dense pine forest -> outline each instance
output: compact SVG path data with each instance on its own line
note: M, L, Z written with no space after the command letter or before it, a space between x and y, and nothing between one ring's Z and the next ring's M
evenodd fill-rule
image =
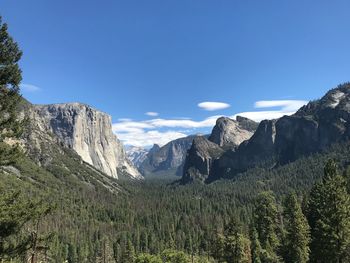
M220 262L235 263L310 262L341 263L350 262L350 142L336 144L325 151L301 158L294 162L273 168L253 168L230 179L220 180L207 185L196 183L181 186L177 178L150 179L142 181L112 180L117 186L114 191L97 183L102 180L93 170L78 165L82 161L72 151L60 152L46 167L41 167L22 149L17 141L26 126L26 120L19 120L17 113L22 101L19 88L21 73L18 63L22 55L17 44L8 34L7 25L0 22L0 212L0 262L121 262L125 263L168 262Z

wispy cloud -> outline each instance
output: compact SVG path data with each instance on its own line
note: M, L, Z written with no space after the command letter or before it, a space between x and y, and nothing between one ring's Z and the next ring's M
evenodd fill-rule
M155 117L159 115L159 113L157 112L147 112L144 114L148 116Z
M216 121L221 115L216 115L207 118L201 121L196 121L189 119L154 119L142 121L124 121L113 124L113 131L117 133L121 132L125 132L136 129L146 129L169 128L199 128L212 127Z
M132 132L122 133L118 133L118 138L123 141L123 143L127 145L131 145L141 147L149 146L155 144L159 144L161 147L170 141L180 138L188 136L187 135L183 133L175 131L168 131L162 132L157 130L153 130L147 131L142 130L136 131L136 130Z
M155 144L163 145L172 140L183 137L189 135L185 133L194 133L194 129L203 128L210 128L214 126L216 121L219 116L212 116L200 121L188 119L155 119L140 121L120 121L117 123L113 124L113 131L117 134L118 138L122 140L124 144L138 146L147 146ZM184 129L189 129L185 132L184 134ZM160 131L165 130L167 131Z
M209 111L213 111L218 110L225 109L230 107L230 104L222 102L202 102L196 105L202 109Z
M20 89L21 87L22 91L27 92L36 92L41 90L38 86L30 84L26 84L24 83L20 85Z
M163 145L172 140L192 134L198 133L200 129L209 131L215 124L217 119L223 115L214 115L198 121L187 118L172 118L170 119L156 118L148 120L136 121L124 118L123 119L119 119L117 123L113 124L113 130L122 141L127 145L142 146L147 146L155 144ZM291 115L308 101L298 100L270 100L268 101L257 101L254 105L255 109L279 108L275 110L267 110L243 112L229 116L230 118L234 118L238 115L246 117L256 121L260 121L266 119L275 119L283 116L284 115Z
M266 119L276 119L281 117L285 115L291 115L295 113L299 108L308 103L308 101L300 100L265 100L263 101L259 101L255 102L255 108L267 108L280 107L280 109L269 111L260 111L244 112L236 114L231 117L236 117L237 115L249 118L256 121L260 121Z

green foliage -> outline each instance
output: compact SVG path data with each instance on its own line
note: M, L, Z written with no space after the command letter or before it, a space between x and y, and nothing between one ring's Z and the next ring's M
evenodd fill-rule
M3 24L0 16L0 165L4 165L12 163L15 160L17 152L15 141L7 141L10 139L18 138L22 130L21 122L17 119L17 110L19 102L21 98L19 94L19 86L21 79L21 72L18 63L23 53L19 49L17 44L8 33L7 24Z
M9 192L3 189L1 189L2 194L0 198L0 258L16 257L22 255L27 251L31 250L35 254L38 243L42 242L48 238L38 237L38 227L41 219L49 213L52 210L41 202L29 201L19 192ZM26 230L22 230L24 226L26 226Z
M213 255L216 259L222 262L242 263L251 262L251 258L250 243L249 239L245 237L245 235L241 233L241 229L240 225L237 220L232 219L230 223L225 226L224 234L218 234L215 243L215 249Z
M310 194L308 218L311 229L311 235L312 239L311 244L311 262L350 262L350 197L347 191L346 182L345 178L338 173L336 163L331 160L326 164L324 171L324 176L322 182L314 186Z
M255 203L254 216L254 225L256 229L261 248L260 258L262 262L280 262L280 257L278 256L278 252L280 241L278 235L278 227L279 227L277 206L275 198L272 192L262 192L258 197Z
M162 263L162 261L160 257L160 256L153 255L147 254L140 254L136 259L135 263Z
M190 258L183 252L181 252L173 250L166 250L162 252L161 257L162 261L166 263L188 263L190 262Z
M284 250L286 253L285 258L285 262L290 263L304 263L308 262L309 258L309 252L310 232L308 223L303 213L300 205L298 201L295 193L291 193L285 200L284 217L284 224L286 233L285 240L285 245Z

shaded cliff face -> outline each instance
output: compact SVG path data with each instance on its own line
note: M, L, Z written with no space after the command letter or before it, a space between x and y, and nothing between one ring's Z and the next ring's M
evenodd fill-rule
M183 171L182 183L184 183L198 180L201 181L209 181L213 178L210 178L212 167L216 160L223 155L226 150L228 154L232 154L239 145L249 139L254 133L258 125L258 123L246 118L238 116L236 120L231 119L226 117L222 117L217 120L211 134L208 139L201 137L194 140L191 148L188 152Z
M187 151L191 147L193 139L197 136L189 136L182 138L176 139L161 147L154 145L150 150L147 157L144 161L140 166L140 170L146 177L148 174L159 173L163 173L167 172L172 175L182 175L182 170Z
M239 145L244 141L248 139L252 136L256 129L258 125L258 123L246 118L238 116L236 120L231 119L226 117L222 117L217 120L215 125L209 138L210 141L222 147L227 148L231 148L235 147Z
M194 181L200 181L204 182L208 178L213 161L221 156L225 151L218 145L210 141L206 137L200 136L194 139L191 147L187 155L184 166L182 179L182 183L186 183Z
M257 165L262 165L270 167L277 165L282 165L294 161L299 158L325 149L334 143L344 140L348 140L350 136L350 84L344 84L335 89L331 90L323 97L319 100L313 101L300 109L294 114L290 116L284 116L277 120L267 121L263 121L251 139L241 144L235 152L227 152L220 157L214 164L210 174L213 179L217 179L225 176L230 177Z
M37 128L50 132L58 138L58 142L64 146L72 149L86 162L110 176L118 178L118 170L135 178L140 178L140 174L127 158L122 144L112 132L111 117L104 113L94 109L87 105L76 103L69 103L65 104L39 105L33 105L31 116L37 124Z

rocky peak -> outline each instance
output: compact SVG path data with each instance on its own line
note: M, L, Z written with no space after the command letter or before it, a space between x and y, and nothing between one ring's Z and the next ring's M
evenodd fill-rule
M183 184L192 181L205 181L208 177L210 172L211 166L213 161L218 158L223 154L224 150L217 144L210 141L204 136L199 136L194 139L192 145L188 152L186 160L184 166L184 170L182 180Z
M140 174L127 158L122 144L112 131L112 125L110 116L85 104L77 103L64 103L62 104L40 105L34 105L33 108L35 118L39 118L42 124L42 128L54 134L64 146L72 149L86 162L110 176L114 177L118 177L118 170L122 171L135 178L140 178Z
M177 139L172 141L161 147L156 144L151 148L144 162L140 165L140 169L144 175L158 173L165 173L163 172L171 173L175 175L182 175L182 169L186 155L188 149L191 147L192 141L195 136L191 135L186 137Z
M148 152L145 148L133 146L127 146L126 148L126 152L129 159L134 165L138 168L141 164L147 157Z
M217 144L222 147L227 148L232 148L237 146L243 142L251 137L256 129L258 124L252 120L242 117L238 116L236 120L231 119L227 117L222 117L217 120L215 125L209 138L209 140Z

